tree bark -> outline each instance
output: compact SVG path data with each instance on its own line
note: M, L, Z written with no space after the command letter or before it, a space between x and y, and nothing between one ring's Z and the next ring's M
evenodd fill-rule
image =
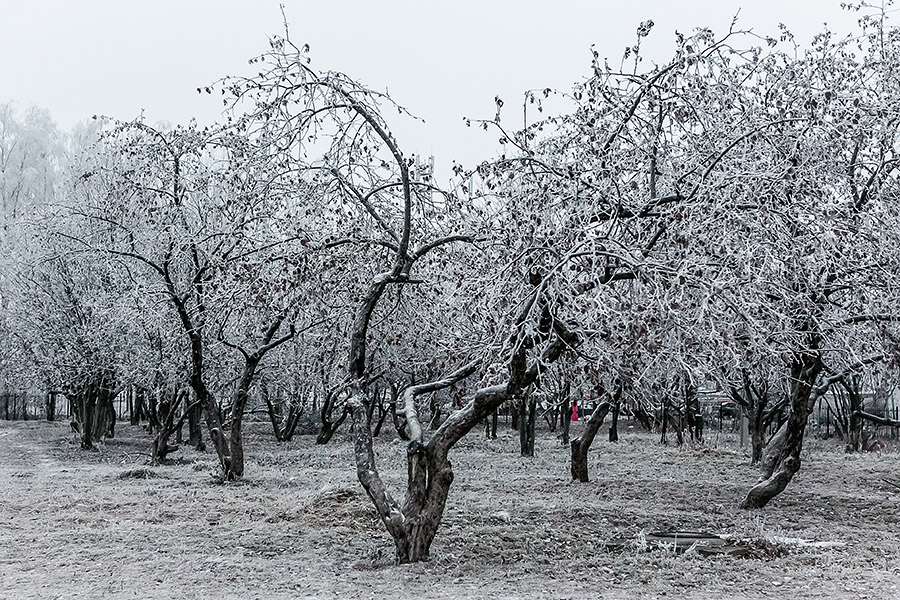
M132 405L130 413L130 424L136 426L140 424L140 422L146 418L146 390L135 385L131 394Z
M611 410L611 420L608 435L609 442L617 442L619 438L618 433L618 422L620 411L620 402L617 401L613 403Z
M513 431L518 431L520 426L520 412L519 407L516 401L510 401L508 408L510 417L510 426Z
M665 399L662 411L661 424L661 432L660 443L663 445L667 445L667 436L669 421L669 408L668 399Z
M696 387L685 377L684 392L684 407L689 434L692 442L702 442L703 436L703 419Z
M521 400L522 404L522 408L520 412L520 424L519 428L520 440L520 454L524 457L534 457L535 433L536 409L536 401L532 395L528 394Z
M588 482L588 451L605 418L611 407L610 402L602 402L592 413L586 422L582 434L571 441L571 474L573 481Z
M318 445L323 445L328 443L349 414L348 408L345 406L340 415L336 420L332 421L331 416L332 411L336 402L337 395L329 393L323 401L320 414L321 422L320 430L315 442Z
M188 441L189 445L198 451L205 451L205 445L203 441L202 426L201 428L203 406L195 400L187 410L186 408L188 427Z
M407 455L408 470L406 494L402 503L395 500L387 490L377 470L370 428L366 424L365 396L362 376L358 379L348 403L353 421L354 445L358 479L372 500L386 528L394 540L397 561L401 563L417 562L428 558L430 547L441 521L453 475L448 453L456 443L499 405L521 396L547 366L559 358L563 351L577 344L578 338L560 322L553 325L558 336L544 350L539 357L529 363L527 359L528 343L511 344L515 350L509 364L510 375L507 383L479 389L470 402L447 418L425 444L415 408L415 396L447 387L474 373L479 365L473 362L439 381L413 386L404 391L403 411L410 433Z
M814 385L822 368L821 355L816 351L806 351L794 360L791 366L791 378L792 382L790 400L791 414L773 438L766 450L761 463L761 479L748 493L741 505L745 509L761 508L784 490L801 466L800 456L805 430L810 413L820 392Z
M560 420L562 432L561 441L563 446L568 447L570 443L570 428L571 424L570 413L570 395L571 385L567 382L565 385L563 392L563 396L560 403Z
M113 405L114 391L105 377L101 377L96 385L96 402L94 406L93 429L93 439L114 438L115 432L116 413Z
M173 393L172 402L160 403L159 419L156 436L151 449L151 465L164 464L169 454L178 450L180 446L177 439L175 446L170 446L168 441L172 433L179 431L182 427L186 418L199 405L199 401L185 407L179 419L175 422L175 417L180 406L187 405L189 394L187 389L176 389Z
M54 391L49 391L47 394L46 413L46 417L47 421L51 422L55 421L56 412L57 408L57 398L58 392Z
M759 385L752 384L748 371L742 370L743 385L740 390L736 387L730 388L730 395L732 400L741 407L742 414L746 415L751 444L751 465L755 466L760 464L765 444L765 431L773 416L772 412L766 410L769 402L769 390L768 383L763 379Z

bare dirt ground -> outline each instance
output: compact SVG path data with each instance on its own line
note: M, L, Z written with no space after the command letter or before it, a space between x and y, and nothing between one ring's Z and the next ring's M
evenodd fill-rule
M453 452L456 478L429 564L393 566L391 541L355 479L349 442L338 437L325 447L315 447L310 435L280 445L262 425L250 426L247 477L237 484L216 484L215 461L211 454L182 450L180 463L151 469L151 478L122 477L124 473L146 466L149 438L138 428L120 427L118 436L93 453L80 451L66 423L0 422L0 598L530 598L695 598L699 599L816 598L900 598L900 490L883 480L900 481L900 455L895 445L878 454L847 455L836 442L809 442L803 469L786 492L764 511L742 512L736 505L757 474L731 437L710 435L702 447L660 447L654 435L627 433L614 445L599 437L590 455L592 483L570 483L566 451L551 433L540 433L535 459L519 458L516 438L507 430L493 442L474 432ZM765 553L757 558L676 554L669 548L642 549L640 536L651 531L672 529L724 533L752 539ZM381 438L376 448L396 494L404 472L402 443ZM845 542L843 547L795 547L781 538ZM623 550L609 551L604 544L616 536L639 540Z

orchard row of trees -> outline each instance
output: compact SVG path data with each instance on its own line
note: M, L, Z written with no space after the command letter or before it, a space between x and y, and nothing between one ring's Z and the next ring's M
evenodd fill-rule
M690 404L703 382L716 381L748 410L761 478L748 492L742 506L759 509L784 489L798 470L808 415L829 387L892 368L898 355L900 208L897 171L900 124L900 36L878 15L863 17L858 34L846 39L822 32L807 49L796 46L787 31L776 41L733 30L721 38L704 29L677 38L670 62L645 68L638 47L653 25L645 21L620 68L612 68L595 53L589 76L570 92L538 91L526 94L524 126L509 128L500 98L494 119L469 122L499 136L499 157L468 172L459 166L449 186L435 181L392 134L385 115L407 112L392 99L343 74L311 68L307 50L279 37L253 63L256 76L226 78L204 91L220 95L229 109L221 124L163 126L98 119L69 138L56 133L46 113L0 114L4 263L0 272L0 367L6 387L60 390L74 403L85 448L114 425L113 398L127 388L134 404L155 416L154 460L165 460L169 436L187 420L199 446L201 419L226 479L244 476L242 418L252 393L266 399L280 440L294 429L299 408L315 398L329 427L350 423L358 477L394 540L400 562L427 559L454 478L449 456L456 442L504 404L534 413L534 396L548 389L592 389L603 400L572 447L572 477L587 481L587 451L605 415L626 400L637 407L675 396ZM374 421L385 418L380 392L389 388L393 421L407 441L407 488L391 491L379 473L372 437ZM451 390L459 406L431 424L422 422L430 396ZM787 398L788 418L766 446L763 425L774 398ZM546 117L543 104L552 95L564 98L572 110Z

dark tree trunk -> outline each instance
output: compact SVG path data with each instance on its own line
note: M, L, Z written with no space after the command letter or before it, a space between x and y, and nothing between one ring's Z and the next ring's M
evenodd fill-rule
M620 411L620 401L614 401L611 408L611 419L608 436L610 442L616 442L619 440L618 431L618 422Z
M203 407L199 402L195 401L186 409L187 413L188 433L189 445L198 451L205 451L205 446L203 440L202 429L201 425L202 421L202 415Z
M383 407L379 407L379 417L373 429L373 436L378 438L385 422L388 414L388 410Z
M822 367L821 356L815 350L817 346L813 344L813 351L806 351L796 358L791 366L790 415L771 441L764 454L761 464L761 479L748 493L741 505L744 509L762 508L772 499L783 491L800 468L801 462L800 458L805 430L809 415L813 408L820 391L814 386Z
M179 447L178 439L173 447L168 442L172 434L180 431L188 413L200 404L195 402L192 406L187 406L176 423L175 417L180 407L186 405L190 394L187 389L175 390L173 392L171 403L167 400L161 402L157 411L158 422L157 431L151 450L151 464L156 465L165 463L169 454L178 451Z
M103 376L98 376L85 383L79 388L68 394L73 411L73 429L81 433L81 448L88 450L93 449L95 441L104 437L110 437L114 432L115 414L112 404L112 390L107 386L107 382Z
M661 422L661 432L660 443L663 445L667 445L667 435L669 423L669 411L668 400L665 400L662 411Z
M735 387L730 388L730 395L733 401L741 407L742 413L746 415L751 443L751 465L759 465L765 445L765 431L771 420L774 413L765 411L769 400L768 384L763 380L759 386L752 383L748 372L745 369L742 373L743 381L742 391Z
M840 434L845 443L845 451L850 452L858 452L864 449L863 438L863 419L859 416L863 409L861 382L859 377L848 377L839 382L840 387L834 391L838 407L835 427L837 431L840 422Z
M136 386L135 386L131 394L131 399L132 405L130 415L130 424L134 426L139 425L141 421L147 418L147 414L146 389Z
M201 407L212 444L218 458L223 474L227 478L228 474L233 472L231 466L231 453L224 430L224 426L220 408L214 397L205 384L203 366L202 344L199 333L195 331L190 334L192 345L192 373L190 379L190 384Z
M97 395L94 385L90 385L74 395L77 399L76 417L81 435L81 448L85 450L89 450L93 449L93 439L95 410L97 402Z
M231 414L231 425L229 433L231 454L230 469L225 471L225 478L230 480L242 477L244 472L243 432L242 425L244 412L248 398L249 391L258 361L247 360L240 380L232 397Z
M637 403L632 410L632 413L634 417L647 432L652 431L653 425L651 417L641 404Z
M690 437L692 442L702 442L703 430L703 421L699 398L696 387L686 380L684 390L684 408Z
M316 445L322 445L327 444L332 438L335 433L348 416L348 411L346 407L342 411L340 416L334 421L331 420L331 415L336 403L337 394L333 393L328 393L323 401L320 413L321 424L320 431L316 438Z
M759 466L761 461L765 445L765 425L763 421L761 412L755 415L749 420L751 447L751 466Z
M387 390L384 390L378 394L378 400L377 407L380 414L373 430L373 437L378 437L389 413L391 409L391 406L386 395L388 394Z
M157 388L146 395L145 398L149 398L149 402L147 402L147 409L146 411L147 421L146 431L151 435L160 428L159 413L159 404L165 401L165 394Z
M519 416L521 420L519 429L520 439L520 455L526 457L534 457L535 435L536 407L536 401L533 396L529 395L522 399L522 409Z
M592 413L586 422L582 434L571 441L571 474L573 481L588 482L588 452L593 441L611 407L610 402L602 402Z
M238 347L228 343L230 347L238 349L244 358L244 365L241 376L232 395L230 406L231 423L228 438L225 437L219 409L199 376L200 370L195 366L194 373L198 376L191 379L199 401L207 414L207 422L210 427L210 434L223 470L223 475L226 480L232 480L243 476L245 466L244 461L242 421L251 386L259 364L267 352L291 339L295 332L292 324L289 333L278 339L274 338L286 316L282 315L271 322L264 331L260 346L251 354Z
M56 412L57 408L57 398L58 392L54 391L49 391L47 394L46 407L45 411L47 421L55 421Z
M510 416L510 426L512 430L518 431L520 423L520 413L519 408L517 402L514 400L509 402L508 408Z
M272 401L269 392L268 386L263 382L261 385L261 393L266 404L268 413L276 439L282 442L291 441L304 408L301 402L298 402L291 398L280 404L281 408L278 408ZM284 404L287 404L287 415L284 414Z
M103 378L96 384L96 403L94 404L93 427L92 435L94 440L106 438L114 438L115 430L116 415L113 404L114 391L109 387L109 383Z
M328 443L346 418L348 412L344 411L338 419L333 422L323 423L315 442L318 445L323 445Z
M572 461L571 468L573 481L588 482L588 468L587 459L588 453L594 440L613 404L619 404L622 398L621 385L617 384L612 403L606 402L601 402L584 424L584 429L579 436L572 441Z
M559 408L560 412L559 416L562 430L561 439L562 445L566 447L570 446L570 428L571 424L570 411L570 384L566 383L564 388L563 395Z

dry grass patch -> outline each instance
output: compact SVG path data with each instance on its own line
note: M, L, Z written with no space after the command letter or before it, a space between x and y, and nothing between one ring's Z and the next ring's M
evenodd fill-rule
M392 543L356 479L351 445L340 436L322 448L307 435L279 445L263 425L249 425L247 477L239 483L214 484L215 456L182 449L175 464L148 468L149 437L137 428L123 427L96 452L80 451L63 424L0 423L0 598L94 598L296 598L300 597L481 598L697 598L887 598L900 597L900 552L896 535L900 506L900 491L882 482L897 476L898 451L892 447L877 455L845 455L839 446L817 441L809 445L803 469L789 489L764 511L745 512L736 504L757 475L728 435L696 447L662 447L653 436L626 433L616 445L598 439L590 455L591 483L569 482L567 453L550 434L539 435L535 459L518 457L516 436L506 430L494 442L474 435L462 441L452 456L456 477L429 563L399 567L392 564ZM611 552L607 543L614 538L634 540L658 530L708 531L757 544L762 554L753 559L674 552L667 547L631 546ZM405 478L405 449L401 441L378 439L375 447L386 482L399 494ZM818 547L785 541L797 538L846 546Z

